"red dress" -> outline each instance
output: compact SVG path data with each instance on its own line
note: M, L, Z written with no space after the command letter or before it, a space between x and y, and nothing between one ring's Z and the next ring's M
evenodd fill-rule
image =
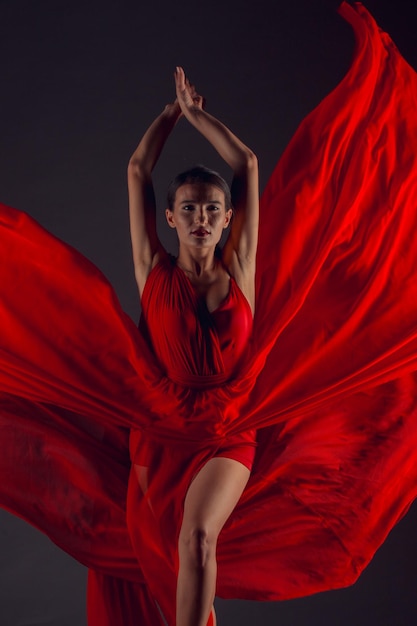
M221 365L225 350L208 339L203 364L211 371L187 371L186 380L157 353L155 329L149 328L152 343L122 311L108 282L85 258L44 231L26 215L3 206L0 215L1 340L0 345L1 435L0 504L46 532L58 545L90 568L89 619L91 626L133 626L141 614L143 624L161 624L156 598L170 624L173 619L176 555L175 544L185 490L196 470L236 435L257 428L257 453L249 485L218 540L218 596L266 600L291 598L353 583L417 494L417 286L416 282L417 162L417 76L361 5L342 4L340 12L354 27L358 43L351 69L337 88L304 120L277 166L262 197L257 276L257 305L252 334L235 364ZM139 488L135 466L148 467L148 490ZM183 364L189 363L190 342Z
M253 321L250 305L232 277L226 299L213 311L209 312L205 299L198 295L184 271L177 267L175 259L166 255L153 270L147 280L142 297L142 309L141 328L151 347L161 369L168 378L187 390L187 400L183 404L183 412L175 414L176 428L181 440L184 433L199 424L197 433L193 443L201 446L201 428L203 423L212 424L214 388L222 386L236 376L240 368L240 362L251 336ZM215 441L210 444L216 456L227 456L241 461L251 469L256 445L256 430L252 430L223 438L216 436ZM142 461L145 454L144 450L153 438L146 437L140 444ZM133 435L140 438L140 430ZM191 444L187 437L187 445Z

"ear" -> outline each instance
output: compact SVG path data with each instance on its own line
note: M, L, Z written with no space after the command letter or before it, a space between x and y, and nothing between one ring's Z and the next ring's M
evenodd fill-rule
M233 216L233 211L231 208L227 210L225 214L225 220L223 228L226 229L229 225Z
M169 226L174 229L176 228L173 212L168 208L165 211L166 219Z

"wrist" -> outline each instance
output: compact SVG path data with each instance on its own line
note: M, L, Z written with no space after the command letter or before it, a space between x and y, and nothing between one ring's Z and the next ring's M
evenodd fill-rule
M182 113L181 109L177 101L175 101L175 102L167 104L164 109L161 115L169 119L174 119L175 121L181 117Z
M186 107L183 111L184 116L193 124L198 124L198 122L201 118L205 116L205 111L200 107L196 105L193 105Z

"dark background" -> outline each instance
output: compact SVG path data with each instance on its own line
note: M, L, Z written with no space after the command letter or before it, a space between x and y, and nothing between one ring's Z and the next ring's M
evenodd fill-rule
M353 37L349 26L336 14L337 0L272 1L216 0L205 4L189 0L143 2L139 0L0 0L0 201L28 212L48 229L77 248L99 266L113 284L125 309L136 320L140 310L132 270L127 215L126 164L144 129L174 96L172 75L176 64L182 64L207 101L207 109L226 123L259 155L262 187L301 119L337 84L347 70L353 50ZM417 509L416 505L394 530L356 585L348 589L283 603L218 602L219 624L281 624L289 626L413 626L417 619L417 556L416 535ZM16 518L0 510L0 626L85 626L85 570L41 535ZM176 173L197 161L219 169L228 179L231 175L211 148L183 121L179 123L154 174L162 225L165 186ZM413 1L368 0L367 5L381 26L390 33L408 62L417 67L416 9Z

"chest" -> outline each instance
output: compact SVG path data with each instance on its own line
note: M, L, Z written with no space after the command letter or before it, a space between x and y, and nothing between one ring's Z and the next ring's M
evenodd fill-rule
M215 373L232 370L246 346L252 325L252 317L249 305L233 280L229 278L221 286L217 285L214 291L196 288L181 269L161 268L151 274L144 292L143 307L146 323L152 344L157 355L170 371L178 368L201 374Z
M189 281L189 285L194 293L192 295L192 300L196 299L198 304L202 309L206 308L209 313L216 311L227 299L229 295L231 286L230 287L231 278L225 271L213 277L208 277L202 280L198 280L190 277L185 273L184 278Z

